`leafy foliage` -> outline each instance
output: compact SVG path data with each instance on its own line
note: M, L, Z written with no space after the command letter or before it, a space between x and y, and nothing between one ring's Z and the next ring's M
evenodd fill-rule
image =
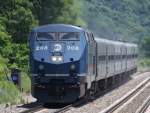
M41 0L30 0L32 1L34 6L33 11L36 17L39 21L39 23L40 25L54 23L65 23L81 25L85 25L85 24L81 18L79 17L81 17L81 13L80 9L81 9L80 5L80 1L78 0L43 0L45 1Z
M4 80L8 80L7 79L5 71L8 70L6 65L8 61L6 60L8 59L5 59L0 56L0 81Z
M0 18L0 52L2 52L2 50L7 44L10 40L10 34L9 36L6 30L6 28L3 21L4 18Z
M137 62L138 66L138 71L142 71L141 72L150 70L150 58L149 57L145 57L143 58L139 58Z
M142 45L141 49L142 47L142 51L144 51L145 55L148 57L150 57L150 37L145 37L143 41L141 47Z
M30 88L30 81L28 73L28 54L29 52L27 39L31 29L39 24L40 25L54 23L67 23L81 25L85 25L85 24L81 18L80 4L79 0L26 0L1 0L0 3L0 103L5 102L16 102L20 101L19 96L19 92L17 88L10 82L6 79L4 70L6 69L10 72L9 70L12 68L17 68L21 69L22 73L23 84L22 84L25 92L29 92Z
M150 9L149 11L150 1L148 0L102 0L87 0L85 1L84 16L83 16L87 23L89 28L93 30L93 32L99 36L99 37L106 38L110 39L115 40L121 39L138 43L140 44L144 37L149 37L150 33L150 25L148 20L150 19Z
M30 0L1 0L0 3L0 12L1 16L6 18L5 23L7 27L6 28L9 33L13 39L14 42L22 43L26 41L28 36L28 34L31 30L37 23L38 22L34 19L34 15L32 13L31 9L33 6L31 2L28 1Z
M133 41L139 43L140 47L144 49L145 53L148 53L147 56L150 56L149 52L150 48L150 7L150 1L148 0L132 0L81 0L83 1L77 0L0 0L0 90L2 89L6 90L5 92L11 95L15 98L13 95L19 95L18 90L10 82L6 81L5 76L4 67L8 70L15 67L20 68L23 72L23 78L25 82L23 84L26 89L29 90L30 81L28 76L28 54L29 52L27 39L30 32L32 28L38 25L48 24L55 23L64 23L78 25L82 26L87 27L95 33L99 37L111 39L116 40L120 39ZM3 97L3 102L7 97L9 102L14 100L11 100L11 96L9 97L5 94L1 96L0 92L0 104L2 101L1 97ZM11 87L13 90L8 91ZM15 91L15 93L11 94L12 91Z
M21 100L19 91L18 90L16 87L17 86L14 86L11 82L7 81L0 81L0 104L3 103L20 103Z
M3 57L7 58L9 59L8 66L10 68L14 67L18 67L23 70L27 71L28 69L28 54L29 50L28 49L28 45L27 41L29 33L34 26L38 25L38 21L40 24L60 23L80 24L85 24L82 20L81 18L80 3L78 0L50 0L52 1L46 0L24 0L5 0L0 1L0 21L2 25L0 29L0 41L1 47L0 51Z

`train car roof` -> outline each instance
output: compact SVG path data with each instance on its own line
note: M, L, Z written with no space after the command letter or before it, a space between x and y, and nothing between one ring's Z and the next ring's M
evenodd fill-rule
M38 27L34 28L33 31L36 32L77 32L86 31L82 28L77 26L66 24L47 24L49 25L45 25Z
M97 37L94 39L98 42L100 42L110 44L118 45L122 45L132 47L130 46L137 47L137 45L133 43L124 42L111 40L101 38Z
M122 42L111 40L101 38L97 37L94 39L98 42L101 42L109 44L122 44Z

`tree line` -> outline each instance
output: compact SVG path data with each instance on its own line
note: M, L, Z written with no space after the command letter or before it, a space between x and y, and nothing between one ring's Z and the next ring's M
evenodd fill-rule
M65 23L78 25L82 25L85 23L84 22L81 17L80 4L79 0L1 0L0 3L0 57L6 60L7 62L8 67L11 68L18 67L26 71L27 71L28 61L28 53L29 51L27 42L30 31L35 27L41 25L53 23Z
M140 54L143 50L146 56L150 56L150 20L149 22L150 16L150 1L148 0L86 0L84 6L85 4L84 10L83 17L87 24L88 28L92 30L97 36L113 40L121 40L129 42L133 42L138 44L140 51L139 50Z
M123 40L131 40L139 44L141 48L145 51L149 51L150 49L150 24L149 20L150 16L150 1L148 0L142 1L144 0L121 0L123 1L117 0L81 0L83 1L77 0L1 0L0 3L0 58L6 60L8 68L18 67L25 71L29 70L28 69L28 51L29 53L28 44L28 36L30 32L34 27L46 24L57 23L64 23L78 25L86 27L93 31L95 35L99 36L99 37L117 40L120 38ZM146 55L150 56L150 54ZM150 53L146 52L144 53Z

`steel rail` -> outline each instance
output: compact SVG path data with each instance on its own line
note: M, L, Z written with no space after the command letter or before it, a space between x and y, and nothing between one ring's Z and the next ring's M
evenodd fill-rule
M144 102L140 108L135 112L137 113L145 113L147 109L150 105L150 95Z
M113 104L107 108L100 112L98 113L111 113L117 109L126 102L137 93L138 93L138 91L142 89L150 80L150 76L149 78L145 80L134 89L122 98L117 101ZM66 106L62 108L52 111L50 112L55 113L62 113L69 110L71 107L77 106L83 103L84 99L80 100L72 104ZM47 108L44 108L41 104L40 106L35 107L25 111L21 112L22 113L34 113L38 112L37 113L45 109L47 109L47 111L52 109Z
M73 107L80 105L84 102L85 102L84 99L81 99L81 100L74 102L76 103L70 104L68 105L59 109L53 110L55 109L48 108L44 108L42 105L40 106L35 107L25 111L21 112L22 113L38 113L39 111L39 113L44 110L45 111L53 113L62 113L69 110L72 106ZM50 111L51 110L53 111Z
M118 100L114 103L105 109L99 112L100 113L113 113L115 111L121 106L127 102L135 95L150 81L150 77L146 79L141 83L134 89L128 93L128 94L124 96L120 99Z
M67 106L66 106L53 112L54 113L62 113L69 110L72 106L73 108L72 104Z
M42 105L41 105L39 106L38 106L31 108L28 110L26 110L20 113L34 113L43 109L44 109Z
M69 105L55 111L52 113L62 113L69 110L71 107L75 107L81 105L82 105L82 104L87 102L84 97L83 99L81 99Z

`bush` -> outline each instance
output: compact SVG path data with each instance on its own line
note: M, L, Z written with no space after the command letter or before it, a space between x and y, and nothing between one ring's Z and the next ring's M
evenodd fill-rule
M139 71L145 71L149 69L150 69L150 58L146 57L144 58L140 58L138 61L138 67Z
M21 102L21 98L18 88L16 88L16 86L11 83L13 82L5 81L0 81L0 104L3 103L13 103L11 104L20 103Z
M18 88L16 88L18 87L14 85L12 81L8 81L10 80L10 71L7 67L6 65L8 62L8 60L3 58L0 55L0 104L3 103L12 103L10 104L22 103L23 101L22 97L21 99L21 94ZM21 77L22 81L22 87L24 90L24 92L29 93L30 91L31 84L29 76L28 77L27 73L23 72L21 74L22 79ZM7 76L6 75L7 72ZM8 76L8 78L6 77Z
M6 65L8 62L8 60L3 58L0 56L0 81L4 80L8 80L7 79L5 71L7 70L8 72L8 69Z
M28 93L31 91L31 82L30 78L28 74L24 72L20 73L22 74L22 84L23 92Z

